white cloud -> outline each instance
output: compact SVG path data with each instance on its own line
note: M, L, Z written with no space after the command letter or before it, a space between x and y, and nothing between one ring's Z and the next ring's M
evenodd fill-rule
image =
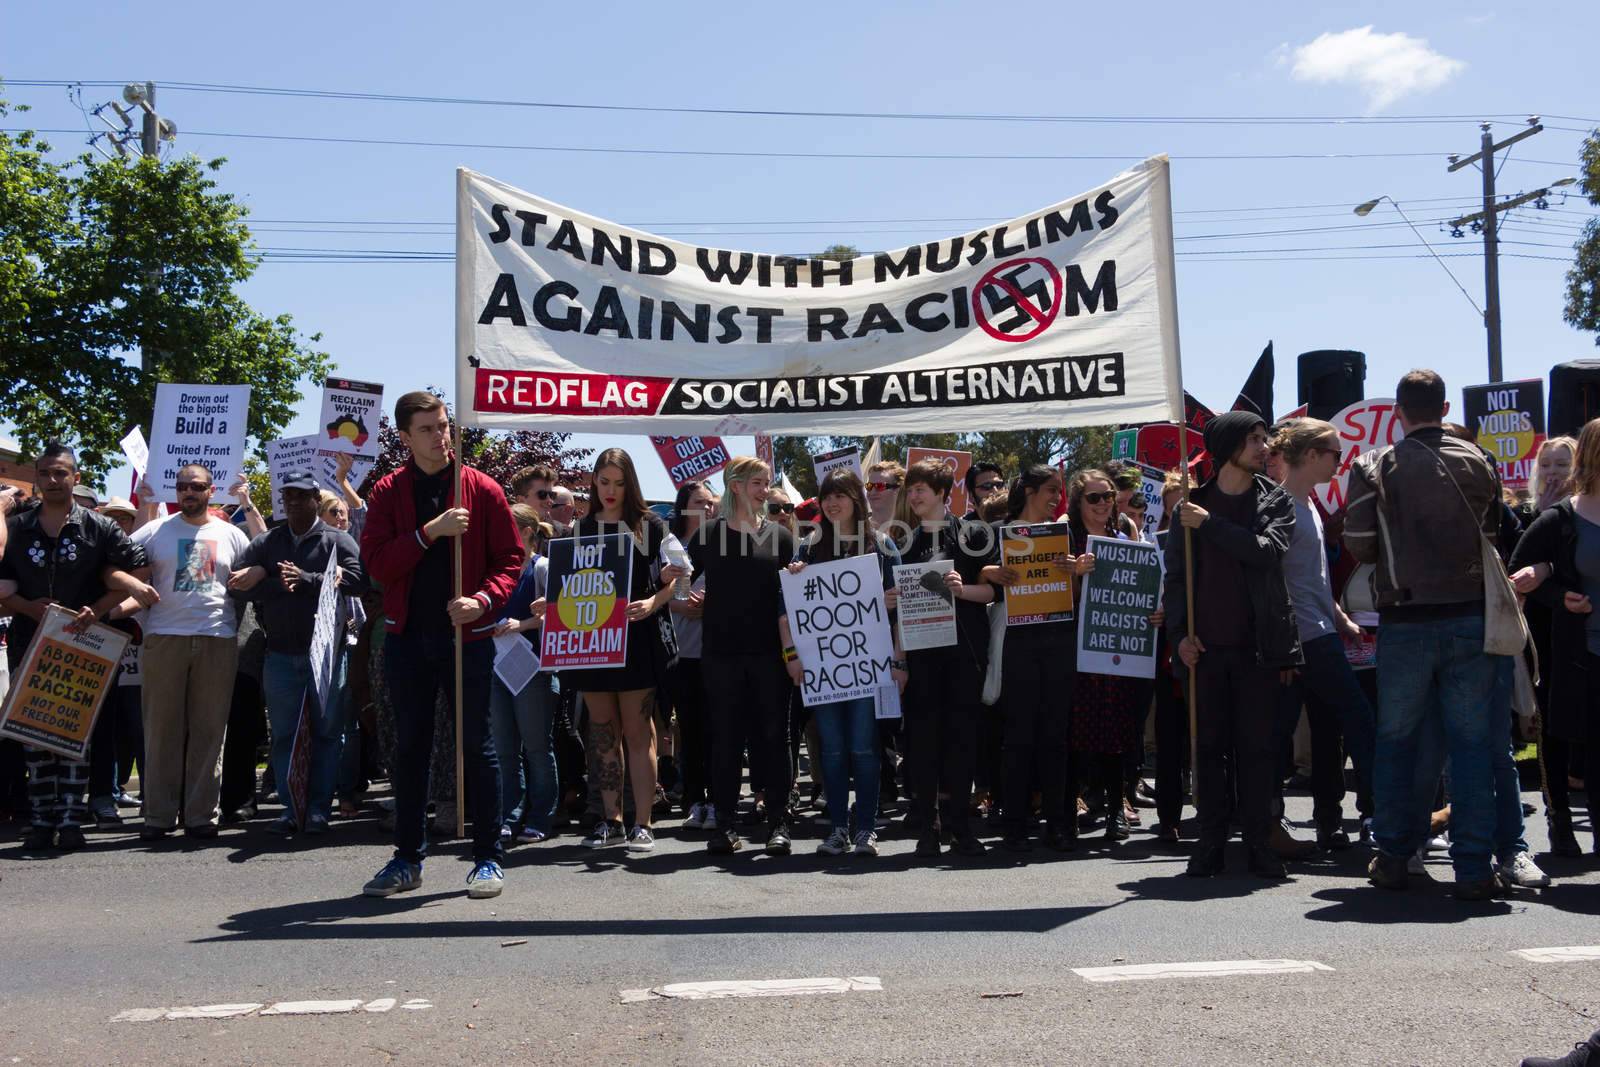
M1291 74L1296 80L1322 84L1351 84L1367 93L1369 111L1380 111L1404 96L1436 90L1465 69L1465 62L1445 56L1430 48L1425 40L1402 33L1375 33L1371 25L1336 33L1324 33L1310 43L1289 49L1282 61L1292 63Z

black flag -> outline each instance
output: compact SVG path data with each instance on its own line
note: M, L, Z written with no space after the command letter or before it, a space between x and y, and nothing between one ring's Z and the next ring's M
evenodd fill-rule
M1232 409L1249 411L1258 415L1270 426L1273 422L1272 410L1275 370L1273 343L1269 341L1241 389Z

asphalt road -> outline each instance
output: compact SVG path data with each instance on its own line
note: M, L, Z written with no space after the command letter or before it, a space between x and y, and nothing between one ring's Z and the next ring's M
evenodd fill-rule
M1403 895L1366 886L1364 848L1292 867L1292 880L1268 884L1239 873L1200 883L1181 876L1185 854L1152 849L1147 833L1110 849L1091 837L1077 854L922 864L907 837L886 838L881 857L822 858L804 838L791 858L707 855L701 837L663 821L657 853L587 852L571 837L513 851L500 899L467 901L461 843L436 845L419 891L384 901L358 895L388 853L372 821L341 822L320 843L279 842L255 829L226 829L214 843L140 845L133 830L92 834L88 850L48 859L21 856L15 826L0 828L0 1064L648 1062L721 1063L1514 1064L1529 1051L1562 1051L1600 1024L1600 962L1530 963L1516 950L1600 944L1600 861L1546 859L1541 818L1531 818L1529 838L1557 884L1504 901L1466 905L1449 897L1447 861ZM862 976L880 978L883 990L775 998L623 1003L621 992L684 982ZM1089 983L1074 968L1275 959L1316 962L1303 973ZM112 1022L131 1009L345 999L363 1002L355 1013ZM1292 797L1290 816L1309 817L1309 800Z

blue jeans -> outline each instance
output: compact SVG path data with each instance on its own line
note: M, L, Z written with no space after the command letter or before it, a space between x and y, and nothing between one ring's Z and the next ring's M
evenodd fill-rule
M1374 833L1381 851L1393 857L1409 857L1420 843L1415 811L1423 732L1431 726L1441 730L1452 767L1452 860L1458 882L1488 880L1496 817L1493 765L1495 748L1507 745L1507 734L1492 735L1498 719L1492 708L1498 661L1483 651L1484 620L1481 615L1427 621L1383 623L1379 630L1377 656L1379 702L1374 761Z
M1339 734L1333 737L1326 731L1313 731L1313 764L1318 762L1317 744L1335 750L1336 769L1331 761L1314 768L1315 817L1320 829L1337 826L1341 818L1344 755L1348 753L1356 775L1358 800L1371 797L1374 750L1375 713L1345 655L1343 641L1336 635L1327 635L1303 643L1304 665L1294 689L1314 719L1320 716L1331 725L1337 723ZM1336 744L1342 736L1342 749Z
M821 746L822 773L829 816L835 829L849 830L852 813L856 833L874 830L879 796L881 769L874 698L865 697L815 706L809 709L817 723ZM849 804L852 779L855 787L856 802L852 810Z
M266 651L261 682L271 731L270 759L276 783L286 811L303 825L311 814L331 818L332 800L337 783L344 730L346 655L336 655L327 709L317 709L314 695L310 703L312 713L307 812L294 812L288 784L290 762L304 695L311 684L311 668L308 656Z
M521 819L524 825L549 835L558 795L558 774L554 750L553 725L559 697L554 675L542 672L535 675L519 693L513 696L497 675L492 679L490 698L491 728L500 768L503 821L507 826ZM524 787L522 752L526 752L528 807L520 811Z
M395 859L420 865L427 851L426 814L437 695L441 690L453 711L455 697L454 634L446 633L412 632L386 634L384 650L384 674L394 717L396 744L390 775L396 801ZM500 772L489 724L489 705L493 657L492 640L465 641L462 648L462 736L458 741L464 768L464 797L457 802L470 802L474 862L502 861Z

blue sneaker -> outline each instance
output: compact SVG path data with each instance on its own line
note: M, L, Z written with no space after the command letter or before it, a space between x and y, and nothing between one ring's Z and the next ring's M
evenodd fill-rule
M493 861L484 861L477 864L467 879L468 890L467 894L470 899L491 898L500 895L505 881L501 865Z
M371 881L364 886L363 892L366 896L385 897L418 888L422 883L422 864L411 864L397 858L388 862Z

